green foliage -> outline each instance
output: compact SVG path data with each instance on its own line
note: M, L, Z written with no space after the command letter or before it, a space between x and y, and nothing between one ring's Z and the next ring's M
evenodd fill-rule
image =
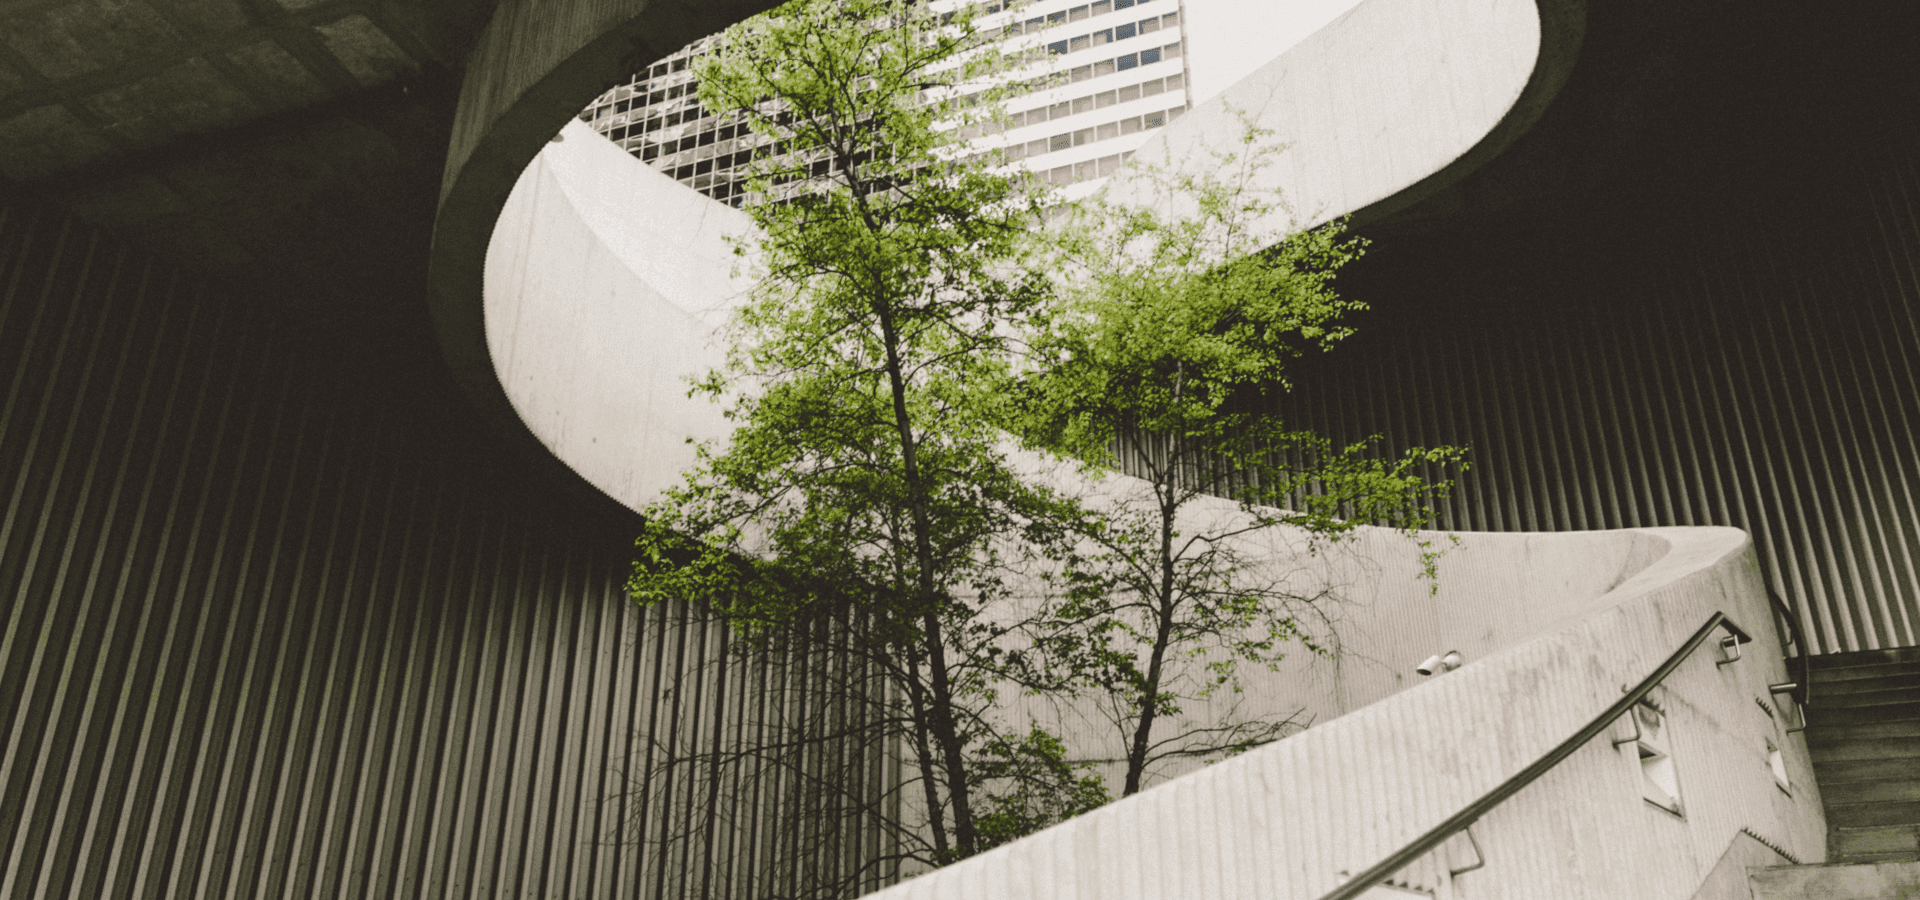
M1065 745L1054 735L1034 723L1026 735L1014 738L996 737L982 746L972 770L984 806L978 820L982 850L1029 835L1106 804L1111 799L1100 776L1089 773L1093 764L1068 762Z
M1306 553L1372 520L1414 531L1431 518L1429 467L1457 464L1460 451L1442 447L1379 460L1365 444L1343 447L1261 416L1264 401L1288 388L1289 363L1351 334L1342 317L1365 307L1332 291L1332 276L1364 249L1335 226L1285 236L1269 228L1280 201L1249 186L1275 151L1250 125L1242 148L1216 157L1213 175L1148 180L1161 194L1146 204L1086 203L1067 229L1036 242L1038 204L1025 179L961 154L950 126L997 116L1007 62L965 9L949 18L907 0L798 0L728 31L696 66L703 105L744 115L766 151L748 170L757 239L737 247L754 286L731 326L728 362L692 388L724 405L736 429L725 447L706 446L681 484L648 508L628 588L640 603L692 602L727 624L731 650L767 667L834 645L813 689L846 705L765 749L741 745L710 753L716 765L750 759L757 768L845 742L905 747L913 773L887 797L835 796L836 808L888 828L899 860L942 866L1105 803L1106 786L1042 727L1005 735L993 714L1002 690L1036 693L1107 709L1125 739L1129 795L1155 758L1225 756L1279 737L1296 722L1225 720L1156 739L1155 722L1238 686L1238 663L1275 664L1290 645L1320 650L1302 619L1330 597L1266 567L1250 542L1283 525L1313 536ZM1146 477L1150 498L1099 509L1017 471L1007 454L1016 441L1094 465L1122 463ZM1183 514L1211 494L1239 501L1231 523L1184 532ZM794 780L830 789L812 769Z
M866 717L911 749L928 829L899 828L908 857L932 865L973 854L981 845L970 796L983 781L968 772L972 753L997 737L988 713L1002 681L1048 690L1023 657L1025 623L1015 614L1014 591L1069 548L1079 510L1072 501L1015 474L1002 448L1014 353L1047 299L1049 285L1027 261L1033 212L1020 180L955 156L947 120L990 113L1001 61L964 11L949 18L903 0L798 0L729 31L697 66L702 102L716 110L739 109L775 151L753 164L748 185L765 202L747 206L760 237L738 248L757 280L732 326L729 363L694 386L728 408L735 430L725 449L706 447L682 485L648 508L629 589L642 604L687 599L728 621L741 653L791 651L796 624L837 622L849 653L884 675L886 700Z
M1328 351L1353 332L1345 317L1366 307L1333 291L1333 275L1364 252L1364 241L1344 236L1343 222L1285 234L1290 214L1279 194L1259 188L1259 177L1283 148L1243 116L1239 147L1209 151L1205 165L1150 167L1135 159L1130 203L1110 202L1103 193L1080 205L1055 238L1052 265L1066 287L1060 305L1033 340L1032 364L1012 426L1037 445L1101 467L1118 466L1146 479L1149 495L1118 503L1090 539L1101 549L1071 567L1075 591L1057 607L1040 643L1065 679L1106 693L1111 719L1127 738L1125 795L1139 790L1147 767L1158 757L1228 755L1284 734L1286 723L1223 720L1156 742L1154 724L1221 690L1238 691L1237 665L1244 662L1272 669L1292 643L1324 654L1300 620L1337 598L1257 542L1280 527L1305 538L1295 549L1308 557L1369 522L1398 527L1419 541L1427 574L1435 575L1438 553L1419 534L1449 482L1427 478L1428 471L1464 464L1458 448L1415 449L1394 460L1374 456L1371 440L1343 447L1276 419L1269 401L1290 388L1289 365L1306 353ZM1238 515L1188 522L1211 495L1239 501Z

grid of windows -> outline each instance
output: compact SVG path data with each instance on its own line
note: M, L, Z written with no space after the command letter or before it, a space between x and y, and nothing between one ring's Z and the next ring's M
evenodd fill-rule
M745 201L740 169L757 156L784 152L784 148L754 133L742 122L710 115L699 106L691 62L711 44L709 38L688 45L604 94L579 115L582 120L644 162L709 197L738 206ZM1187 107L1184 72L1015 113L1009 126L975 127L962 136L973 139L1163 93L1178 93L1176 107L1090 126L1004 148L1007 160L1019 160L1101 141L1144 140L1147 132L1177 118ZM1032 84L1038 91L1108 76L1181 57L1180 40L1050 72ZM1182 10L1158 14L1029 49L1032 58L1040 59L1167 31L1177 37ZM1155 0L1099 0L1017 20L1003 26L1007 36L1023 35L1144 5ZM1131 153L1130 149L1107 156L1106 167L1093 162L1041 171L1042 177L1057 184L1105 176ZM832 173L825 160L817 162L812 174L821 177ZM1062 180L1057 169L1090 173ZM988 15L1000 12L999 6L989 6Z
M1184 85L1184 74L1175 74L1115 89L1061 101L1010 114L1005 125L992 122L981 123L962 129L962 137L968 139L985 134L996 134L1015 128L1042 123L1172 91L1179 91Z
M1094 3L1082 5L1010 23L1004 28L1004 33L1009 36L1037 33L1048 28L1072 22L1076 22L1143 5L1151 0L1102 0Z
M1052 41L1045 45L1046 54L1063 55L1084 51L1115 42L1157 32L1164 28L1172 28L1179 24L1179 12L1174 12L1156 17L1151 17L1105 29L1097 30L1084 35Z

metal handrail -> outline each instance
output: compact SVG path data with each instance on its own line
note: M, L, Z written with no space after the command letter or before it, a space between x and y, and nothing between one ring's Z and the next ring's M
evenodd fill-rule
M1767 593L1770 603L1780 618L1784 620L1790 635L1790 641L1794 646L1799 670L1798 677L1788 690L1797 705L1803 709L1810 705L1810 646L1806 640L1797 617L1769 584Z
M1751 642L1751 637L1728 619L1724 612L1716 611L1697 632L1675 651L1652 673L1584 727L1529 766L1379 863L1356 875L1320 900L1351 900L1385 880L1471 825L1493 808L1527 786L1603 732L1640 702L1696 649L1710 638L1716 629L1724 625L1739 642Z

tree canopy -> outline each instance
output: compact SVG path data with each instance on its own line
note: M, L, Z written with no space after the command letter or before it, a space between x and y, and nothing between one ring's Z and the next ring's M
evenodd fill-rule
M681 485L648 508L628 589L640 603L694 602L725 624L734 652L766 662L830 646L833 661L809 668L815 689L838 697L837 712L706 755L712 766L774 758L766 747L902 746L911 778L839 786L813 768L799 780L839 795L828 805L887 832L892 860L937 867L1104 804L1109 792L1084 751L1040 720L1012 721L1005 702L1020 694L1087 700L1109 713L1126 766L1124 793L1138 791L1155 758L1211 758L1276 738L1294 722L1220 721L1165 738L1154 730L1188 703L1237 684L1236 663L1275 664L1290 642L1318 651L1296 619L1332 597L1260 568L1244 539L1279 526L1332 542L1364 521L1417 530L1430 518L1428 467L1459 462L1448 447L1379 460L1365 443L1343 448L1268 416L1266 402L1289 387L1289 363L1347 337L1346 315L1365 307L1332 291L1333 274L1363 249L1336 225L1290 235L1267 228L1280 201L1248 186L1276 149L1256 128L1197 175L1136 173L1162 194L1125 205L1095 197L1053 233L1036 227L1054 196L991 154L968 153L956 136L1000 115L1014 65L967 8L945 13L908 0L797 0L727 31L695 66L703 105L744 117L762 148L746 179L757 236L737 248L754 287L730 327L728 364L695 380L694 389L723 404L736 429L726 445L705 446ZM1034 451L1094 468L1120 465L1144 479L1134 499L1096 503L1072 481L1046 481L1015 460L1016 451ZM1231 498L1238 516L1195 529L1186 513L1208 497ZM848 893L845 878L794 893Z

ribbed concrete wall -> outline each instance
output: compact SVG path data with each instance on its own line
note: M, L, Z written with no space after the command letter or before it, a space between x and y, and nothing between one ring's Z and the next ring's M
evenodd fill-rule
M443 409L460 409L388 359L268 321L246 294L221 291L62 218L17 207L0 210L0 658L0 898L191 897L747 897L802 863L796 841L820 820L787 816L779 783L636 778L659 766L666 747L705 748L755 711L779 710L805 682L781 673L728 671L715 631L637 610L621 594L629 524L574 521L565 505L544 502ZM883 759L854 753L841 764L878 773ZM878 852L872 844L845 845L843 862ZM654 845L667 831L689 838L665 854ZM715 829L721 818L757 829Z

